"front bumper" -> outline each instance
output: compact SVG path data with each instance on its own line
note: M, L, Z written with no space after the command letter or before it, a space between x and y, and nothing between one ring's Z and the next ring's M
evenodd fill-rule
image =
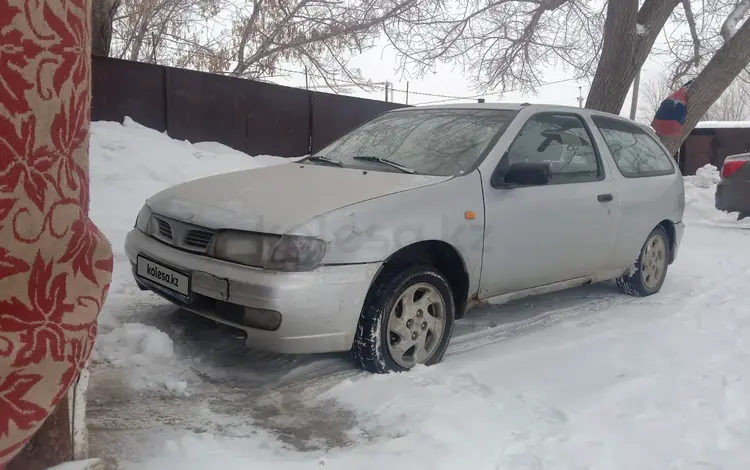
M136 282L185 309L246 332L248 346L256 349L280 353L299 354L345 351L351 348L365 297L374 278L380 267L380 263L321 267L311 272L289 273L271 272L214 259L175 249L135 229L126 236L125 251L132 265L136 265L139 254L190 276L190 298L179 298L166 289L135 274ZM205 302L198 302L195 298L210 299L231 305L280 312L281 326L275 331L256 329L228 319L207 306Z

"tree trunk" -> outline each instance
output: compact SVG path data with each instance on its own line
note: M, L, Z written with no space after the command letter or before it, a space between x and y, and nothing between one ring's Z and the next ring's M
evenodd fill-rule
M662 138L663 142L672 153L676 152L696 125L713 103L715 103L746 66L750 65L750 19L718 50L700 74L694 79L688 91L688 111L682 135L678 137Z
M618 114L624 103L628 90L639 67L634 61L637 46L636 19L638 11L638 0L621 0L608 2L601 55L585 107Z
M6 470L44 470L74 459L68 407L69 403L67 394L45 421L42 426L25 446L21 452L9 463Z
M121 0L92 0L92 54L99 56L109 56L110 51L114 17L119 6Z
M77 381L73 383L65 396L42 426L26 445L22 451L8 464L6 470L43 470L71 461L82 461L88 459L88 437L85 418L87 393L90 373L89 368L84 367ZM90 460L90 468L103 470L104 464Z
M145 37L147 32L149 18L144 12L140 17L141 22L138 28L138 32L135 37L131 43L131 49L130 53L129 60L134 61L138 61Z
M659 34L680 0L648 0L638 9L638 0L617 0L608 3L601 56L597 68L586 103L586 108L595 109L616 114L620 113L631 85L637 73L643 66Z

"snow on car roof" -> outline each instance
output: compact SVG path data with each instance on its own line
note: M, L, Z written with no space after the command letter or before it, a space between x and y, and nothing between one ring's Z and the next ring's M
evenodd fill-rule
M487 109L510 110L519 110L525 108L529 108L541 111L573 111L584 114L594 114L610 116L621 118L630 121L626 116L616 114L588 108L582 108L577 106L545 103L531 103L527 102L521 103L509 103L505 102L487 103L467 103L464 102L460 103L450 103L423 105L419 105L395 108L388 112L400 112L412 110L431 109Z
M700 121L696 126L696 128L711 129L743 128L750 128L750 121Z

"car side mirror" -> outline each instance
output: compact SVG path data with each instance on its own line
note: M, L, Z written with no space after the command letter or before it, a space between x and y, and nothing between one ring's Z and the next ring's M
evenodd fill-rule
M495 188L510 188L522 186L539 186L548 184L551 178L551 172L549 164L536 162L519 162L511 164L504 172L499 168L494 172L491 178L491 185Z

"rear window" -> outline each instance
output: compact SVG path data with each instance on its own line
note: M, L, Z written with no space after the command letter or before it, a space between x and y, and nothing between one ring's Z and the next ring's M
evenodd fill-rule
M600 132L621 174L629 178L667 175L675 172L671 156L644 130L634 125L621 121L593 115L592 119Z

